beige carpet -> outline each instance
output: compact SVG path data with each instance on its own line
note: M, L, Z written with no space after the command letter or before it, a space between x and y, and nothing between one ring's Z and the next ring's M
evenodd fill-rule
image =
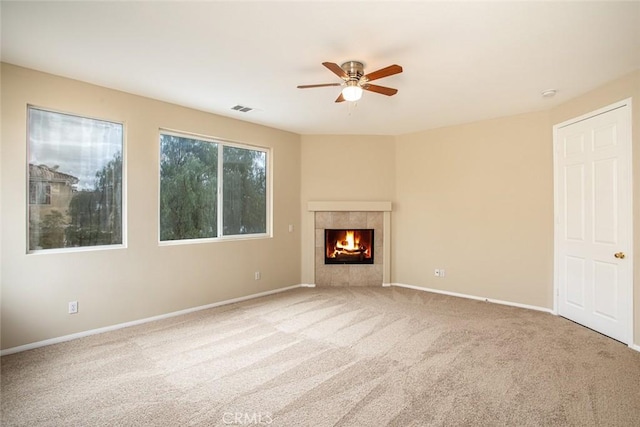
M211 426L216 425L337 426L523 425L640 426L640 354L613 340L561 318L549 314L399 288L348 288L344 289L302 289L3 357L1 374L2 426Z

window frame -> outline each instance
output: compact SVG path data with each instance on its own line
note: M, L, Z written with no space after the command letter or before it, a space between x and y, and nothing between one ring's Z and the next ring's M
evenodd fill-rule
M272 186L273 156L271 147L235 141L223 138L164 128L160 128L158 132L158 160L157 165L158 169L157 178L158 185L157 212L157 237L159 246L168 246L211 243L218 242L246 240L268 239L273 237L272 226L273 195ZM217 236L213 237L194 238L190 239L161 240L161 171L160 167L162 159L161 141L162 135L167 135L182 138L194 139L205 142L216 144L218 152L217 161L217 196L216 200L217 208L216 224ZM223 161L224 146L262 152L265 153L266 182L265 187L265 226L265 233L259 233L224 235L224 220Z
M127 169L127 123L121 120L107 119L100 117L52 108L39 106L34 104L26 104L25 116L26 129L25 160L25 189L26 193L23 205L25 206L25 241L25 253L28 255L42 255L68 253L126 249L128 246L128 203L127 184L128 178ZM68 247L62 248L34 249L30 249L30 208L35 205L30 203L30 181L29 162L31 149L30 138L30 115L29 113L32 109L39 110L44 112L71 116L116 124L122 126L122 185L121 192L122 196L121 205L121 231L122 229L121 243L105 245Z

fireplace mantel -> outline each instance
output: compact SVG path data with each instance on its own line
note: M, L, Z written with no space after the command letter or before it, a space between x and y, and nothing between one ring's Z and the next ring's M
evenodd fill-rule
M305 249L306 254L303 259L302 274L304 283L309 284L315 284L315 233L315 212L383 212L383 276L382 285L387 287L391 283L390 274L390 234L392 203L391 201L309 201L307 205L307 213L304 224L304 233L306 242Z
M310 201L308 204L308 211L342 211L365 212L371 212L375 211L382 212L391 212L392 205L390 201Z

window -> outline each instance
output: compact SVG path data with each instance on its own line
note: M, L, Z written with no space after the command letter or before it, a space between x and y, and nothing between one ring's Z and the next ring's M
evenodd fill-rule
M31 182L30 180L29 186L30 184L29 196L30 204L45 205L51 204L51 185L47 183L35 181Z
M223 215L224 235L266 233L266 152L244 148L223 146Z
M160 240L175 240L217 237L217 211L218 151L217 144L205 141L171 135L161 134L160 195Z
M66 248L123 244L122 220L123 124L42 110L37 108L28 107L28 202L29 251Z
M267 235L267 219L268 205L267 184L268 150L211 139L169 133L162 131L160 135L160 241L168 241L215 238L244 235Z

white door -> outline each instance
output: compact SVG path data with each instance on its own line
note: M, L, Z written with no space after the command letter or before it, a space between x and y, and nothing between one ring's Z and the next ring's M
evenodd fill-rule
M630 122L631 110L630 99L585 116L554 126L555 196L555 269L556 307L558 314L620 341L630 344L632 328L632 256L631 127Z

